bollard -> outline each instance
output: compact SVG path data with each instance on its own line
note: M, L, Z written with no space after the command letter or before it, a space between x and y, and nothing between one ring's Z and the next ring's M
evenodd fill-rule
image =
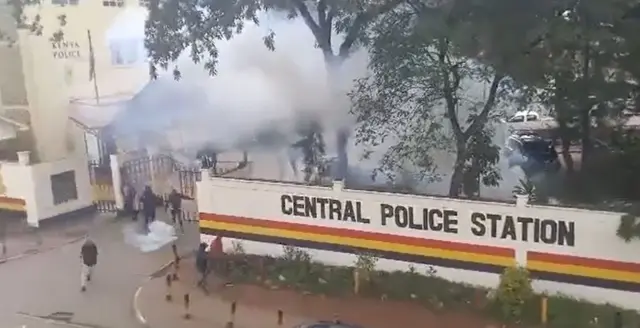
M174 261L179 261L179 257L178 253L177 246L174 242L171 247L174 257Z
M172 268L173 267L172 279L175 281L179 280L178 274L179 268L179 263L178 261L174 261Z
M178 280L178 275L180 259L177 248L177 246L174 242L171 247L174 256L173 269L173 279L174 281Z
M548 298L545 296L543 296L541 300L541 323L544 325L546 325L548 320Z
M354 288L354 294L357 295L359 294L360 290L360 273L358 269L357 268L353 270Z
M235 301L231 303L230 310L230 319L227 323L225 328L233 328L234 326L235 317L236 309L236 303Z
M183 317L188 320L189 319L191 318L191 315L189 311L190 301L190 297L188 293L187 293L185 294L184 295L184 308L185 312Z
M277 315L278 316L277 319L277 324L280 326L284 325L283 324L283 312L282 310L278 310Z
M166 277L166 293L165 298L168 302L172 301L171 287L172 285L172 279L171 275L168 274Z
M623 322L622 313L618 311L619 312L616 312L614 319L614 328L622 328L623 326Z

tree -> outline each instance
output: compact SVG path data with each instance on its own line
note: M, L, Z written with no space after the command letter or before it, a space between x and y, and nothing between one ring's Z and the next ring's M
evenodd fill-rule
M7 9L11 11L11 15L15 23L16 28L20 30L25 30L35 35L40 36L43 34L44 27L41 23L41 17L37 14L31 17L24 10L29 6L34 6L40 4L41 0L10 0L7 4ZM62 14L57 17L59 26L56 30L50 37L52 41L58 41L62 40L64 35L62 29L66 24L66 15ZM9 31L0 31L0 40L12 44L17 41Z
M491 168L499 160L498 151L491 139L492 133L486 129L497 104L503 99L510 85L502 73L475 60L470 59L463 53L472 48L466 35L471 31L465 21L464 12L449 8L441 9L407 7L389 14L372 28L372 41L369 46L371 76L360 80L351 96L354 103L352 110L356 117L358 124L356 136L357 142L374 147L387 142L392 144L384 155L379 169L393 179L399 163L407 161L426 178L434 179L433 172L436 166L432 154L444 151L456 153L449 191L449 196L456 197L462 192L466 179L468 193L478 189L473 187L482 176L483 183L496 186L499 176L498 172ZM485 99L478 100L471 89L485 83L489 85Z
M259 23L258 13L274 11L286 13L289 20L300 16L314 35L316 45L323 53L326 65L331 75L359 44L363 42L366 28L381 15L391 10L400 4L401 0L368 1L354 0L320 0L316 1L298 0L230 0L226 1L208 0L203 1L191 0L169 0L165 1L153 0L150 6L150 14L146 27L146 43L151 59L151 74L156 77L158 68L168 69L184 51L189 51L194 62L202 62L211 75L216 75L218 52L216 41L231 38L242 31L247 20ZM346 149L349 132L346 127L339 127L338 134L339 178L344 178L348 167ZM272 50L275 49L275 36L272 32L264 37L265 46ZM344 36L337 52L333 50L333 32ZM174 74L178 79L180 75L177 67L173 67Z

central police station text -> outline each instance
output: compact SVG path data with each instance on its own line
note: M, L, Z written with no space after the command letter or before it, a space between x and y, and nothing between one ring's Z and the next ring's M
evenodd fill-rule
M459 232L459 221L464 220L471 222L470 232L474 235L480 237L486 237L565 246L575 246L575 223L571 221L544 219L506 215L476 211L472 211L469 217L460 218L457 210L446 208L415 208L411 206L395 205L382 203L379 207L379 217L375 219L364 215L362 202L358 201L285 194L281 196L281 211L283 215L316 219L324 219L340 221L347 221L364 224L379 224L383 226L391 226L408 229L456 234Z

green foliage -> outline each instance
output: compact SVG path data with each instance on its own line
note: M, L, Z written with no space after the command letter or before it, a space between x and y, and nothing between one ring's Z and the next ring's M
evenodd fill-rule
M514 267L507 267L500 276L500 282L496 292L496 300L500 305L504 319L511 321L521 321L523 316L526 303L531 300L534 295L528 270L526 268L513 266Z
M42 24L42 19L40 15L36 14L32 16L27 15L26 7L34 7L41 4L41 0L10 0L0 6L0 10L11 11L10 17L14 20L16 29L27 31L37 36L43 35L44 27ZM64 13L57 16L57 22L58 26L47 28L54 29L54 32L49 37L52 42L61 41L64 36L63 29L67 24L67 17ZM17 35L11 31L4 31L0 30L0 41L10 42L11 45L17 41Z
M245 245L241 242L243 241L235 240L231 242L231 248L230 253L234 255L242 255L246 254L244 246Z
M540 295L534 295L530 283L528 272L522 268L507 268L501 277L501 281L494 298L490 298L491 291L484 288L452 282L436 276L436 271L430 267L424 272L419 272L413 265L406 271L371 271L372 283L370 287L364 290L363 296L383 300L391 300L415 302L435 311L451 311L474 312L501 320L522 321L523 326L538 326L540 318ZM258 283L270 288L291 288L302 292L337 297L351 296L354 282L353 268L332 266L312 261L308 253L286 245L284 255L279 258L251 255L229 257L229 265L232 269L229 275L232 281L239 283ZM633 311L626 311L610 305L599 305L559 295L560 296L548 296L548 311L549 317L548 328L611 328L615 312L621 312L625 323L625 327L634 327L640 324L640 313ZM360 254L354 264L356 268L360 267L367 270L374 268L377 261L375 256Z
M197 63L202 62L211 75L216 75L218 52L216 41L230 39L243 30L248 21L259 24L259 12L269 12L278 13L289 19L301 17L314 36L316 44L323 52L328 63L338 62L335 57L346 58L356 46L366 41L364 37L367 26L380 15L393 9L403 1L393 0L374 2L365 2L353 0L336 1L332 0L309 1L303 0L231 0L227 1L207 0L203 1L191 0L152 0L150 6L150 15L146 25L146 43L151 59L151 74L155 77L158 68L168 69L184 51L189 52L193 61ZM276 36L272 30L264 36L264 43L267 48L272 50L277 47ZM337 53L333 52L332 33L337 33L346 36L340 45ZM178 67L173 67L174 72L179 72Z
M629 242L633 239L640 238L640 221L636 215L626 214L620 217L620 223L616 232L617 236L626 241L624 242Z
M467 36L472 30L465 20L466 14L424 7L420 10L409 8L398 9L385 15L385 19L377 22L371 27L369 49L371 75L358 81L350 96L353 103L352 113L357 120L356 142L372 149L390 140L394 140L380 161L380 166L376 172L384 174L391 180L395 180L398 171L408 166L417 173L419 180L433 181L439 179L433 174L437 166L433 158L437 153L448 152L456 155L450 190L450 196L458 196L464 187L469 194L477 194L477 180L489 185L497 185L500 175L494 167L499 158L498 150L491 139L493 132L488 128L495 109L514 86L502 74L481 62L467 58L460 45L469 41ZM482 83L486 85L486 95L473 94Z

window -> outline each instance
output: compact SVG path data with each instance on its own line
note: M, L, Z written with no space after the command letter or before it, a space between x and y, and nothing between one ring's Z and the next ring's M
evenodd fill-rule
M108 7L124 7L125 2L123 1L125 0L103 0L103 6Z
M53 197L53 201L54 205L62 204L66 202L78 199L77 187L75 177L75 171L71 170L57 174L51 175L51 189Z
M57 5L62 5L60 6L69 5L78 5L79 1L80 0L51 0L52 4Z
M142 7L146 7L147 9L150 5L150 0L139 0L139 5Z
M114 40L110 42L111 61L113 65L133 65L141 63L146 60L145 55L144 40L133 38L131 39Z

